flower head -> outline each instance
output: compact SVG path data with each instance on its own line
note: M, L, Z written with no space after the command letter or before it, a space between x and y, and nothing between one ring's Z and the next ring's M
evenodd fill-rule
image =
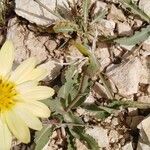
M30 143L30 135L29 128L37 130L41 130L42 124L38 117L45 118L50 117L50 110L46 105L41 102L41 100L45 99L53 95L54 91L52 88L44 86L39 86L38 81L42 80L47 74L45 69L39 67L35 67L36 65L36 58L30 58L26 60L12 72L12 68L14 57L14 47L11 41L6 41L2 47L0 53L0 150L9 150L11 146L12 136L13 135L19 140L24 143Z

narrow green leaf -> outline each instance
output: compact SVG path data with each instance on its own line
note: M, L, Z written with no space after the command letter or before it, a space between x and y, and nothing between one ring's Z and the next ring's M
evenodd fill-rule
M56 113L63 114L65 112L61 103L60 99L56 97L55 99L50 99L44 100L44 103L51 108L50 109L50 110Z
M48 126L44 126L41 131L37 131L35 135L35 140L34 141L36 144L35 150L42 150L44 147L48 142L53 132L53 127Z
M89 60L90 64L88 66L86 71L89 76L93 76L93 74L95 74L99 71L100 67L100 65L98 61L94 55L88 48L83 45L79 43L77 43L75 44L76 48L86 57L89 57Z
M56 34L57 33L67 33L71 32L78 31L78 25L72 22L64 20L65 21L61 21L57 22L53 28Z
M140 16L141 18L149 23L150 21L150 17L146 14L140 9L138 7L135 3L132 2L132 0L120 0L120 2L122 2L126 7L130 8L132 12Z
M88 149L93 150L99 150L100 148L98 144L95 139L91 136L85 133L84 130L83 131L81 127L75 127L72 129L70 129L70 131L73 135L75 137L85 144L85 147L86 145Z
M64 99L64 103L63 101L64 106L67 106L71 100L76 94L77 93L76 86L78 83L78 79L77 79L79 74L78 73L77 69L76 71L76 66L73 66L73 65L69 67L65 72L65 82L63 86L62 86L58 92L58 97Z
M66 130L67 134L67 150L76 150L75 141L75 137L73 136L69 130Z
M99 12L94 16L93 22L92 20L91 24L92 25L97 22L98 22L106 16L107 12L108 11L104 10Z
M150 35L150 26L149 24L146 28L142 28L141 31L134 32L136 33L132 36L130 37L125 37L114 40L115 42L123 45L135 45L140 43L141 42L145 41Z
M83 0L83 11L84 23L87 24L89 12L90 0Z
M115 108L119 108L121 106L125 108L132 107L143 109L147 109L150 108L150 104L149 103L145 103L139 102L128 100L123 101L117 100L113 100L112 103L109 104L108 107Z
M83 45L79 43L75 43L75 46L80 52L82 54L86 57L89 57L91 55L89 50L88 49L88 48Z

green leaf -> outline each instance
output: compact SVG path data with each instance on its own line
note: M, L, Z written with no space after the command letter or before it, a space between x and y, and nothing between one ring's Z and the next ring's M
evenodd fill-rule
M76 43L75 45L78 50L86 57L89 57L89 64L86 70L86 73L91 77L97 73L100 69L100 65L97 59L94 55L88 48L83 45L79 43Z
M57 113L61 114L65 113L64 109L59 98L56 97L56 99L48 99L44 100L44 103L48 106L49 106L51 111L55 112L57 115Z
M92 1L88 0L83 0L83 9L82 7L83 11L84 23L87 24L89 12L90 2Z
M119 108L121 106L125 108L132 107L143 109L146 109L150 108L150 103L145 103L139 102L128 100L123 101L122 99L122 101L118 100L113 100L112 103L109 104L108 107L115 108Z
M91 150L99 150L100 148L98 144L95 139L91 136L85 133L84 130L83 131L81 127L75 127L72 129L70 129L70 131L73 135L75 137L80 140L83 144L85 144L86 147Z
M67 134L67 150L76 150L75 141L75 137L73 136L69 130L66 130Z
M106 16L107 12L108 11L104 10L102 11L101 11L96 14L95 15L93 21L91 22L91 26L92 25L97 22L98 22Z
M78 25L72 22L65 20L63 21L61 21L57 22L53 28L56 34L57 33L67 33L71 32L78 31Z
M140 16L141 18L149 23L150 21L150 17L146 14L140 9L138 7L135 3L132 2L132 0L120 0L120 2L122 2L126 7L130 8L132 12Z
M64 118L65 122L70 123L80 124L84 124L81 118L80 118L76 116L71 112L66 113L64 114Z
M83 134L83 138L87 143L87 147L90 149L95 150L99 150L100 148L98 144L95 139L91 136L87 134Z
M49 126L44 126L41 131L38 131L36 132L34 141L36 144L35 150L42 150L46 144L47 144L49 140L52 135L53 131L54 128Z
M77 81L78 73L76 72L75 74L76 67L72 65L72 66L69 67L65 72L65 83L60 89L58 92L58 97L65 99L68 99L68 96L70 92L73 88L73 85L77 83Z
M92 117L99 119L103 119L101 120L105 119L111 115L107 112L105 111L99 111Z
M142 28L141 31L134 32L136 33L132 36L130 37L125 37L114 40L116 42L123 45L135 45L140 43L146 40L150 35L150 26L149 24L146 28Z

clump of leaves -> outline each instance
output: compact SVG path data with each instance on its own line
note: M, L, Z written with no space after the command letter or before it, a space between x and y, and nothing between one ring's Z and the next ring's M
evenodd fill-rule
M66 133L65 141L67 146L66 145L65 149L70 150L76 149L75 140L76 138L86 145L88 149L96 150L100 149L97 142L90 135L86 134L85 129L89 126L84 123L81 118L74 114L77 107L81 107L89 111L95 112L94 117L99 119L103 119L107 117L111 114L118 114L120 107L127 107L150 108L149 104L138 103L129 101L119 101L115 99L112 91L105 79L105 77L101 71L101 67L99 62L92 51L88 48L89 42L89 35L91 35L91 27L102 18L105 17L106 11L101 11L94 15L89 13L92 7L90 0L84 0L81 4L77 3L73 0L72 3L68 2L70 9L67 7L57 6L55 13L61 20L56 22L53 28L56 33L71 34L75 31L81 39L82 43L75 43L76 48L86 57L88 58L88 62L82 66L82 72L78 72L76 65L72 65L67 68L65 72L64 78L65 78L55 98L46 100L45 103L50 107L52 111L52 118L58 121L52 124L52 128L48 125L35 135L36 150L41 149L45 146L47 142L53 131L57 129L64 128ZM91 88L94 83L92 79L94 75L98 76L102 82L107 92L107 95L110 100L109 104L107 106L103 106L94 104L89 105L85 103L86 98L89 94ZM116 43L129 45L132 43L136 44L141 42L148 37L149 33L149 26L136 33L132 37L113 39ZM145 20L148 21L147 16ZM125 1L129 3L129 0Z
M63 20L57 22L53 29L57 33L69 33L76 32L81 39L85 42L87 42L91 36L92 35L93 37L93 25L100 21L103 17L104 18L107 12L104 10L99 10L96 14L92 13L91 13L92 8L94 8L96 4L96 2L92 4L91 5L91 0L85 0L81 2L77 1L78 2L73 1L72 3L70 2L68 2L69 7L67 15L63 15L60 10L62 9L62 6L57 6L57 13L59 13L63 19ZM67 10L67 7L66 8Z
M82 120L82 119L74 115L72 109L74 109L85 101L89 93L91 85L89 79L88 81L88 77L83 74L78 72L76 69L77 66L70 66L65 72L65 81L61 88L59 90L56 98L51 100L49 99L45 101L48 106L50 107L53 112L53 116L58 123L54 123L55 127L54 129L54 127L49 128L48 126L43 128L43 130L37 133L36 136L35 140L36 146L36 150L42 149L46 144L48 142L48 138L51 134L51 130L62 127L65 129L67 135L66 138L66 142L67 148L68 150L72 149L72 150L76 149L75 142L75 138L79 139L80 140L90 149L99 150L99 147L96 141L89 135L85 133L85 129L86 125L85 126Z

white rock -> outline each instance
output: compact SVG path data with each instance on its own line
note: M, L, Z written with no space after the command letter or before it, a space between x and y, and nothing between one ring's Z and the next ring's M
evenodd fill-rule
M122 44L119 46L129 51L131 51L135 45L122 45Z
M62 67L62 66L58 64L54 61L52 60L47 61L49 62L44 63L41 65L39 66L46 69L47 69L49 73L46 79L47 80L52 80L56 78L60 73L60 71Z
M150 150L150 148L149 144L145 144L141 141L139 141L137 146L137 150Z
M101 148L105 147L109 147L109 140L107 135L108 131L107 130L100 127L92 127L94 128L90 128L86 129L86 133L90 135L94 138L95 138L95 139L98 143Z
M150 35L149 38L143 42L143 44L142 48L145 50L149 51L150 54Z
M129 24L128 23L124 23L118 22L117 24L118 34L122 36L125 35L127 36L132 35L133 32Z
M119 138L119 135L117 131L113 130L112 129L109 133L109 141L110 143L114 143L118 142Z
M112 35L113 36L114 35L114 31L116 24L113 20L109 20L103 19L100 21L99 27L98 25L98 29L102 31L104 34L108 35Z
M122 150L133 150L132 143L133 142L131 142L127 143L124 147L123 145Z
M149 84L150 84L150 56L149 56L142 58L142 69L141 74L140 83Z
M150 103L150 95L146 96L141 96L138 98L138 102L149 103Z
M150 116L149 116L143 120L138 126L138 127L140 130L140 134L141 138L146 144L149 143L150 143Z
M99 60L102 68L101 67L102 71L111 61L110 60L110 54L108 48L108 46L104 43L100 43L99 42L98 47L95 51L95 54Z
M150 0L140 0L139 5L140 10L141 8L150 18Z
M125 15L123 14L122 10L119 9L114 5L112 3L111 7L110 12L107 17L109 19L114 20L125 21L126 19Z
M107 10L107 4L104 2L100 1L96 1L96 6L94 10L94 14L99 13L97 12L101 11Z
M140 59L136 58L124 64L118 65L113 65L113 66L108 68L107 70L107 74L110 79L111 80L112 80L117 87L119 91L119 93L125 96L128 96L132 94L137 93L138 89L138 85L140 81L141 71L142 64L141 63Z
M48 11L46 10L41 6L33 0L15 0L16 5L15 7L15 11L17 14L18 15L28 20L33 23L35 23L39 25L51 25L54 21L54 20L58 19L57 17L53 15ZM51 10L54 11L56 6L56 0L41 0L39 1ZM66 5L66 0L57 0L58 5L64 6L63 5L64 2Z
M14 44L15 48L15 62L18 64L22 62L24 60L30 57L36 57L38 61L37 64L43 63L43 65L42 66L46 68L48 70L49 76L48 76L50 81L51 80L55 78L58 75L61 68L62 67L54 62L56 61L52 61L50 56L49 54L53 52L54 48L55 47L50 45L53 44L55 44L49 40L49 37L47 36L35 36L33 32L28 31L26 27L25 29L25 26L18 25L16 22L17 20L15 19L13 19L9 21L9 27L7 33L7 38L11 40ZM47 43L47 49L45 48L45 44ZM47 50L48 48L49 50L48 52ZM43 62L47 61L46 62L46 63Z

